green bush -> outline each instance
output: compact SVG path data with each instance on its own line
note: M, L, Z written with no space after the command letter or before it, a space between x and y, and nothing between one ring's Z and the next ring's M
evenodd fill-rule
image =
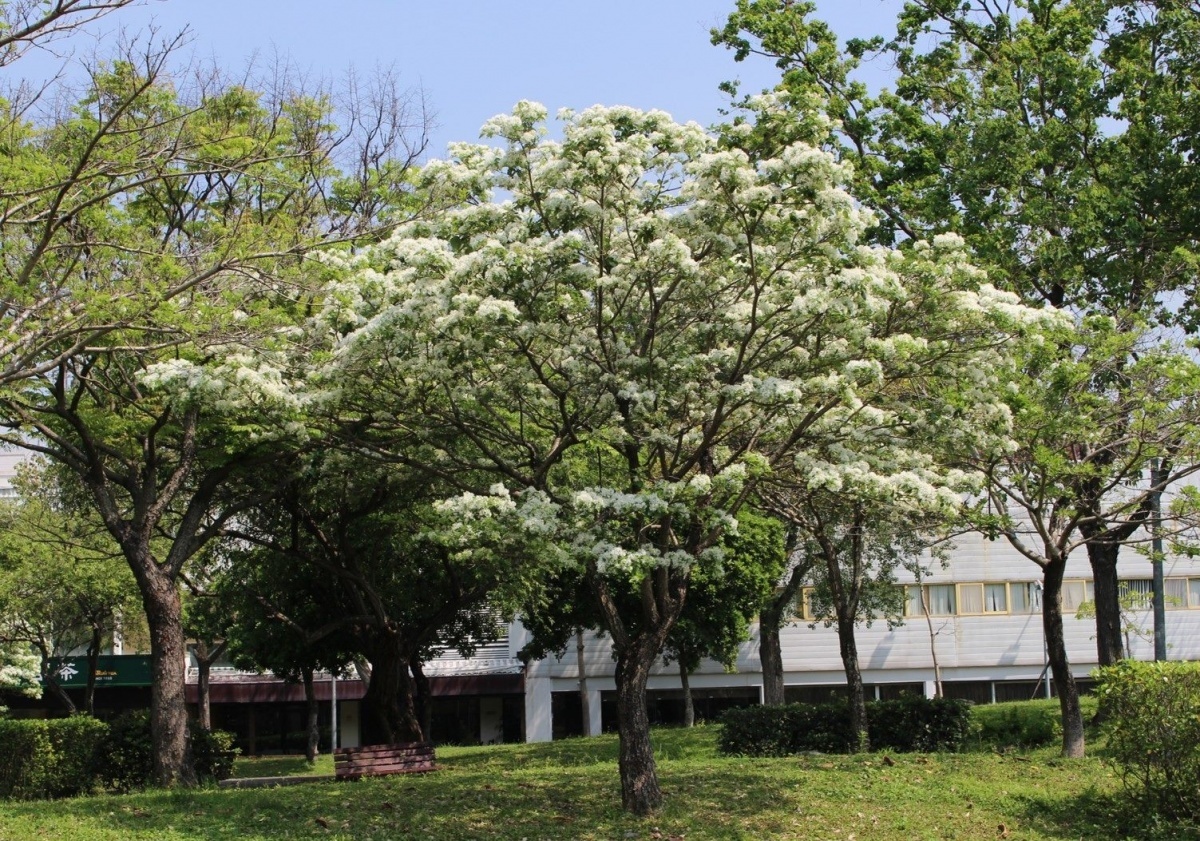
M985 746L999 748L1027 748L1053 745L1061 740L1062 731L1060 706L1058 700L1038 700L1034 701L1019 701L977 706L972 709L972 716L978 727L978 741Z
M104 740L108 728L104 723L88 716L75 716L67 719L35 720L0 720L0 744L5 747L0 753L0 797L19 799L40 799L72 796L90 790L94 779L98 750Z
M919 696L906 696L894 700L873 702L867 704L870 744L876 750L888 749L903 752L950 752L962 750L971 740L976 728L972 720L970 702L956 699L929 699Z
M792 704L778 707L757 706L727 710L722 717L718 745L720 751L727 754L761 756L782 756L810 751L833 753L848 752L853 742L850 726L849 707L843 704Z
M219 781L232 776L234 761L239 751L234 746L234 735L228 732L219 730L205 730L197 728L192 731L192 746L195 770L199 781Z
M1200 821L1200 664L1175 662L1137 662L1129 660L1098 670L1097 694L1105 713L1109 755L1122 772L1126 788L1153 813L1168 819Z
M752 707L726 711L718 741L720 751L727 754L763 756L781 756L806 752L847 753L854 743L850 725L849 707L844 702L818 705L794 704L777 707ZM960 750L967 744L973 731L968 702L910 697L892 701L868 702L867 708L871 746L877 750L934 752Z
M100 781L107 790L125 792L146 787L153 780L153 744L148 710L132 710L121 714L112 721L109 734L103 747L104 762L99 770Z
M109 738L105 746L106 761L101 776L102 783L110 790L125 792L151 785L153 781L153 748L149 712L145 710L126 712L113 721ZM200 782L218 781L230 777L237 752L233 747L234 736L224 731L208 731L194 728L190 731L195 772Z

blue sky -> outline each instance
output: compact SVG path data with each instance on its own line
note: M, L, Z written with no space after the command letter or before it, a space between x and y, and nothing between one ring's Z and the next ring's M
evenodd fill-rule
M187 50L229 68L240 68L250 57L266 63L276 54L286 56L301 71L320 77L339 77L351 67L368 74L378 65L395 67L403 84L423 87L438 122L430 147L431 156L443 155L447 141L474 139L482 122L524 98L543 102L553 112L561 107L582 108L598 103L664 109L677 119L713 123L727 98L716 87L723 79L740 78L747 89L772 85L777 77L773 67L763 60L734 63L730 51L709 45L709 29L724 22L734 0L607 0L585 3L574 0L461 0L457 3L401 0L151 0L140 7L121 10L95 28L103 43L115 39L118 26L137 32L152 24L165 36L186 27L192 32ZM843 38L888 30L900 2L893 0L818 0L819 12ZM91 52L95 45L81 44L76 52Z

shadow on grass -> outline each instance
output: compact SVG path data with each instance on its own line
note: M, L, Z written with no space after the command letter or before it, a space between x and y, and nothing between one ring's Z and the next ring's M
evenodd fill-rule
M1146 812L1142 805L1125 793L1102 792L1092 788L1078 795L1063 797L1023 797L1025 808L1024 818L1029 826L1037 828L1047 836L1066 839L1089 838L1124 839L1143 841L1200 841L1200 827L1160 818Z

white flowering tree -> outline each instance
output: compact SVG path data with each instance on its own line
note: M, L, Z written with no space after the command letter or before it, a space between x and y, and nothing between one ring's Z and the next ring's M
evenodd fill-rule
M804 471L814 483L838 483L845 474L878 474L878 483L905 466L840 458L837 441L887 433L899 454L912 426L939 425L984 447L1007 429L1008 413L999 401L1007 343L1043 317L983 284L952 237L901 252L859 246L858 237L871 220L842 188L849 172L809 142L827 127L795 123L790 145L764 152L754 121L731 126L718 137L657 112L601 107L561 114L563 140L548 140L542 107L523 103L484 127L496 145L457 145L451 161L431 163L423 174L430 188L459 198L456 207L425 222L408 225L362 260L346 281L331 289L322 326L337 336L323 381L345 418L390 456L447 477L491 475L519 505L523 527L557 532L561 559L587 582L615 650L623 804L641 815L662 803L649 738L644 694L649 671L683 610L693 569L720 567L720 537L737 526L736 513L762 477L780 469ZM784 120L764 101L759 119ZM476 495L449 504L480 510ZM900 413L901 395L923 407ZM455 447L443 447L444 430L454 430Z

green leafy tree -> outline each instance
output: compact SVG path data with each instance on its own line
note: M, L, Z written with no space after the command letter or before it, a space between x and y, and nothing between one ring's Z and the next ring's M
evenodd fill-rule
M151 718L155 747L155 780L161 784L191 783L182 669L185 650L179 583L189 563L250 500L233 500L224 491L236 475L280 458L285 449L267 442L307 440L298 405L279 374L281 355L295 353L288 330L304 318L313 299L303 281L321 274L301 270L307 255L318 248L359 236L370 238L405 208L392 201L407 190L404 172L419 151L401 130L403 102L387 101L386 85L379 91L377 120L354 114L344 132L336 128L331 100L289 87L281 78L271 97L212 74L195 90L166 69L177 41L139 53L132 50L91 69L87 92L65 113L30 120L17 102L0 103L0 278L5 304L0 310L0 411L8 442L41 453L81 478L89 500L135 574L149 624L154 675ZM361 163L340 171L337 163L350 157Z
M86 650L88 665L83 710L93 713L97 660L104 645L109 644L127 618L138 615L136 583L108 534L87 509L79 509L70 492L59 483L72 480L49 469L36 472L30 468L20 482L22 496L3 505L0 533L0 642L37 652L40 684L69 712L76 712L76 704L58 682L57 671L62 659L78 649Z
M688 728L694 724L694 707L688 679L706 657L719 662L728 670L734 670L740 645L749 638L750 623L757 615L761 604L773 590L785 567L784 528L778 521L746 511L739 514L736 534L726 534L723 541L725 553L719 569L698 569L693 573L684 610L667 640L664 651L664 660L678 664L685 702L684 723Z
M1172 0L974 0L964 3L923 0L905 4L892 32L841 46L828 26L813 17L814 3L775 0L741 0L723 29L713 32L713 40L734 49L738 60L760 53L779 64L783 88L804 103L819 95L839 129L829 140L855 167L855 193L881 215L874 235L885 244L953 231L962 235L993 281L1020 294L1026 301L1114 318L1119 328L1137 333L1158 326L1196 328L1197 212L1200 183L1192 164L1200 115L1196 86L1200 18L1193 5ZM1091 514L1079 523L1095 580L1098 659L1103 666L1124 657L1116 564L1121 545L1134 538L1143 521L1120 514L1106 519L1112 503L1096 495L1109 486L1080 474L1077 482L1054 488ZM1108 417L1109 442L1081 440L1090 464L1107 476L1120 469L1127 484L1146 476L1150 448L1128 443L1141 432L1133 417ZM873 95L856 73L867 57L896 68L892 87ZM1115 406L1133 406L1154 396L1121 390L1112 378L1097 393L1116 394ZM1044 507L1055 503L1049 496L1033 504Z

